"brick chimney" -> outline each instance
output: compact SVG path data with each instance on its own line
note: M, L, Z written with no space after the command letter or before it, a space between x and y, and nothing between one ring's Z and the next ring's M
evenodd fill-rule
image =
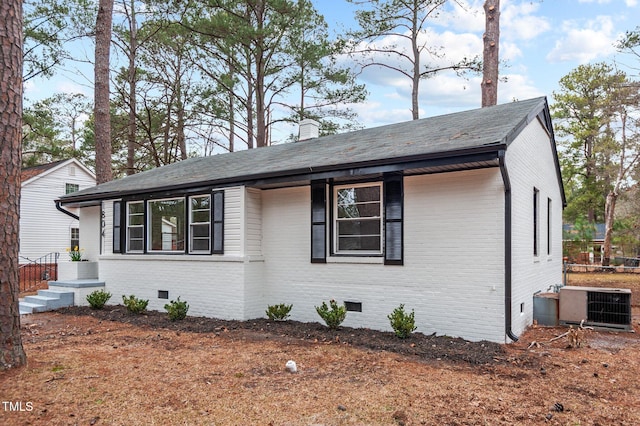
M299 136L298 141L301 141L320 137L319 136L319 127L320 123L312 119L303 119L299 124Z

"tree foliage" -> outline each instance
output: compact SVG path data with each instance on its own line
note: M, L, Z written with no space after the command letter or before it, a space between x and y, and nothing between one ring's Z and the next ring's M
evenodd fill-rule
M27 167L75 157L81 159L85 156L92 156L92 153L85 152L85 124L91 114L92 103L82 94L59 93L37 102L26 108L23 113L22 166Z
M586 213L588 222L603 222L607 180L603 172L604 162L607 157L607 147L611 138L607 129L613 118L612 103L614 99L614 89L622 80L623 76L606 63L600 63L591 65L581 65L560 79L560 91L552 93L555 99L552 109L556 134L560 137L562 152L561 160L568 205L565 211L565 219L572 222L582 212Z
M24 82L36 77L47 78L53 75L69 60L74 59L69 50L69 44L76 40L89 35L92 24L88 24L95 15L95 7L93 2L89 0L24 0L23 5L24 9L23 40L24 45L23 52L24 69L23 74Z
M580 66L561 79L562 92L555 94L556 102L553 107L557 133L566 138L562 143L562 156L563 176L568 193L568 207L565 211L567 221L575 221L580 214L586 212L588 223L605 222L605 238L603 246L603 265L609 265L614 231L616 202L621 193L632 184L640 153L640 138L639 134L640 99L636 83L629 80L626 74L604 63Z

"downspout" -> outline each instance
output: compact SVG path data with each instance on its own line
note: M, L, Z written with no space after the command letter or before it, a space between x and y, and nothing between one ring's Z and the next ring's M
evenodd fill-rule
M76 220L80 220L79 216L78 216L63 208L62 209L61 202L59 201L55 201L56 207L57 210L71 217Z
M504 244L505 244L505 300L505 333L512 341L516 342L520 339L512 332L512 201L511 186L509 177L505 162L506 150L500 150L498 154L499 164L504 186L505 196L504 209L505 207L505 218L504 222L505 226Z

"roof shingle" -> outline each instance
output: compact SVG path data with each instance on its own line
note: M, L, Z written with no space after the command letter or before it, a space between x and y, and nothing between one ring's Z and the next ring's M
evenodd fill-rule
M290 177L307 173L366 166L372 164L392 164L412 159L456 155L461 152L495 146L508 145L522 127L547 106L545 97L527 100L411 121L291 143L206 157L192 158L93 187L61 198L64 203L82 200L114 198L122 194L151 192L170 188L238 182L270 176Z

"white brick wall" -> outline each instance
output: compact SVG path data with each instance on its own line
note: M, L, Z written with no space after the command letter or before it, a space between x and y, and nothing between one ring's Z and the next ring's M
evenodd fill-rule
M557 176L548 134L541 124L536 120L529 125L508 148L505 160L508 169L512 187L513 219L513 258L512 329L517 336L533 321L533 294L537 291L546 291L550 286L560 284L562 280L562 200L558 185ZM539 256L533 256L533 195L534 187L539 190ZM552 199L552 254L547 256L547 198Z
M244 306L244 264L240 258L233 259L214 256L162 255L111 255L100 258L100 279L105 282L105 290L112 293L112 304L122 304L122 295L128 296L132 294L139 298L149 299L148 309L164 312L164 304L179 297L190 304L189 315L234 319L245 319ZM158 298L158 290L169 291L169 300Z
M259 317L264 313L264 308L260 313L256 300L259 287L257 277L261 277L261 258L250 262L241 250L245 247L243 231L246 218L243 212L245 201L245 189L240 187L225 188L225 255L200 256L188 255L121 255L112 253L112 202L104 202L105 222L105 234L110 236L103 240L103 254L100 258L100 279L105 282L105 289L114 295L110 303L122 304L122 295L135 295L136 297L150 300L148 309L153 310L164 311L164 304L180 296L182 300L186 300L190 306L189 314L231 319L245 319ZM81 209L87 212L83 224L92 224L99 215L99 208ZM259 192L254 191L250 198L259 213ZM169 300L158 298L158 290L169 291ZM245 274L252 277L251 286L245 286ZM253 238L259 240L259 234L253 233ZM100 233L93 231L96 237ZM258 247L255 242L251 247Z
M504 341L504 188L499 168L470 171L406 177L404 191L405 213L404 265L383 265L381 258L329 258L327 264L311 264L310 259L310 187L300 187L259 191L237 187L225 189L225 255L219 256L153 255L110 255L110 237L103 240L100 277L119 303L123 294L150 299L149 309L162 310L167 300L158 299L158 290L168 290L170 300L179 297L191 304L190 314L232 319L261 318L268 304L293 303L292 318L296 320L321 322L314 307L330 299L362 303L362 312L349 312L344 325L390 330L387 315L401 303L409 310L415 309L418 331L459 336L472 340ZM533 292L561 282L561 202L548 137L539 123L533 122L509 148L506 161L512 182L514 242L512 328L517 335L532 321ZM540 190L541 256L534 258L532 250L532 199L534 186ZM553 201L553 254L546 255L546 198ZM110 203L104 203L106 235L111 233Z
M405 266L384 266L379 258L377 263L362 264L358 258L349 263L310 264L310 196L308 187L262 191L265 273L268 289L267 304L293 303L292 318L303 321L321 321L313 307L331 299L362 302L363 313L349 312L344 325L367 327L390 330L387 315L402 302L408 310L415 309L418 330L425 333L437 332L476 340L487 339L500 341L503 337L503 274L502 222L499 212L503 203L502 183L498 169L409 177L405 183Z

